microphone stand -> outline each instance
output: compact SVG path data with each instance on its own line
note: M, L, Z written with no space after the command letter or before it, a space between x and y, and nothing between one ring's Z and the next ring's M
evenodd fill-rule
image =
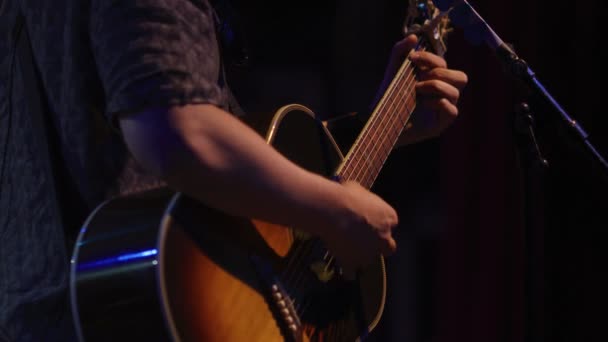
M524 272L525 276L524 283L525 294L524 299L524 341L535 341L544 340L543 310L544 306L544 269L543 265L544 251L544 231L542 227L542 220L544 207L540 205L544 199L542 190L545 185L544 180L549 163L542 155L535 135L534 116L528 104L524 102L517 105L513 114L513 129L518 149L518 159L522 176L524 221Z
M541 189L545 188L544 176L550 165L541 154L534 131L534 114L526 102L515 108L514 118L514 130L519 150L519 160L522 166L524 211L525 225L524 229L525 243L525 302L524 341L544 340L544 323L542 310L544 306L544 268L543 264L544 252L544 228L540 228L537 219L543 220L539 214L544 208L540 205L544 200ZM566 134L573 140L564 142L569 143L579 143L598 168L603 179L608 185L608 164L591 142L587 133L580 124L569 115L547 90L526 62L517 55L510 46L501 39L466 0L439 0L438 5L439 9L449 14L452 23L464 29L467 40L474 44L482 42L492 49L502 64L504 71L524 84L549 105L549 111L554 114L570 134ZM578 182L573 186L580 187L582 182Z
M572 119L559 103L555 100L535 75L535 74L526 63L523 59L519 58L507 44L503 42L496 48L495 52L503 64L505 70L509 71L511 75L520 80L530 88L550 105L554 111L572 134L585 148L589 154L597 163L601 167L605 178L608 174L608 163L602 156L589 140L589 136L583 128L576 120Z
M484 43L493 50L503 65L503 69L511 76L519 80L526 85L537 95L549 104L553 113L557 114L560 120L571 134L576 142L582 143L589 156L599 165L604 181L608 181L608 163L602 156L589 140L589 136L580 124L572 118L548 91L525 61L518 56L494 31L466 0L452 1L454 6L449 9L450 17L455 24L463 26L469 40L477 40L473 43L480 41Z
M524 280L525 302L524 341L544 340L547 334L551 335L561 330L568 334L570 328L550 326L545 327L545 319L549 319L550 324L556 324L551 321L554 317L545 317L543 310L547 294L551 297L560 285L553 284L550 289L545 289L545 276L553 277L550 268L546 270L545 250L545 244L548 237L557 234L553 231L545 231L545 223L551 221L540 218L547 214L552 215L555 208L562 208L564 203L559 203L560 199L555 199L544 193L548 190L554 195L555 179L549 176L550 164L541 153L535 133L535 114L526 102L518 105L514 112L514 127L522 175L524 220L524 258L526 262L524 268L525 279ZM602 180L608 186L608 164L591 142L588 134L579 123L570 116L550 94L523 59L517 56L510 46L501 41L495 49L495 53L503 65L503 69L510 75L521 81L550 107L543 106L545 116L551 113L558 116L554 124L567 133L559 135L563 138L564 147L568 146L570 151L583 153L592 162L585 167L584 175ZM574 177L564 180L583 193L591 180ZM572 209L572 215L587 215L579 211ZM554 160L554 165L564 164ZM550 228L559 228L551 224ZM551 174L556 175L555 168ZM553 330L546 331L547 327Z

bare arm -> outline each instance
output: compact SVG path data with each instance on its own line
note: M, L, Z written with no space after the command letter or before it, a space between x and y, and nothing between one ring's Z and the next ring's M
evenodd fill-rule
M389 231L398 223L395 211L378 197L353 184L342 185L300 168L284 157L270 146L255 132L228 113L212 105L189 105L183 107L161 108L120 116L120 126L128 146L136 158L146 167L167 181L170 186L222 211L235 215L257 218L271 222L295 226L336 243L340 240L352 249L348 254L390 253L396 247ZM357 255L346 255L342 259L361 258ZM357 259L351 263L360 264L368 261ZM365 249L369 249L368 253L359 253Z
M323 215L328 203L340 203L337 199L343 196L341 186L297 167L265 143L260 136L231 115L212 105L191 105L166 109L156 109L121 117L120 125L130 149L143 165L166 180L173 188L193 196L204 203L235 215L258 218L281 224L292 224L311 215Z

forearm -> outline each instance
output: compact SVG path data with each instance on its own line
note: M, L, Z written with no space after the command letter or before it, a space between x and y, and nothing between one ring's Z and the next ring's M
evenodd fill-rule
M288 225L299 223L313 233L317 234L315 220L331 221L330 216L338 217L336 211L344 210L344 191L341 185L309 172L295 165L273 149L256 133L231 115L212 105L192 105L169 110L161 109L123 116L120 121L128 146L138 160L146 167L166 180L171 187L195 198L210 206L234 215L256 218Z

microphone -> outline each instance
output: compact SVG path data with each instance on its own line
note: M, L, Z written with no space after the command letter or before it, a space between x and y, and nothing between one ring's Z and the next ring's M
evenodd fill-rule
M583 143L591 154L602 167L608 177L608 163L599 153L589 140L589 136L577 121L571 118L562 107L552 96L537 78L535 74L525 61L519 57L509 45L503 41L471 5L467 0L438 0L434 2L439 9L443 11L449 11L450 20L453 25L464 29L465 38L468 42L474 45L478 45L483 42L492 50L493 50L503 65L505 70L522 81L533 89L553 107L566 125Z

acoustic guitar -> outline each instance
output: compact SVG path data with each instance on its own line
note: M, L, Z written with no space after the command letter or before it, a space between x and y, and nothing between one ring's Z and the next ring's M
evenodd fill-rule
M285 227L241 217L230 216L206 206L181 193L160 189L107 201L96 208L87 219L78 236L71 260L71 305L78 336L81 341L345 341L363 340L376 326L381 318L386 298L386 273L383 259L380 255L374 263L360 272L354 280L344 280L332 256L318 238L306 234L294 227ZM292 104L278 109L267 134L267 142L288 158L309 170L342 180L354 180L367 188L371 187L409 119L416 105L415 89L416 69L406 58L348 153L343 155L323 122L316 119L314 113L302 105ZM437 10L431 1L412 1L406 26L420 36L420 49L432 49L440 55L446 50L442 39L447 29L447 16Z

